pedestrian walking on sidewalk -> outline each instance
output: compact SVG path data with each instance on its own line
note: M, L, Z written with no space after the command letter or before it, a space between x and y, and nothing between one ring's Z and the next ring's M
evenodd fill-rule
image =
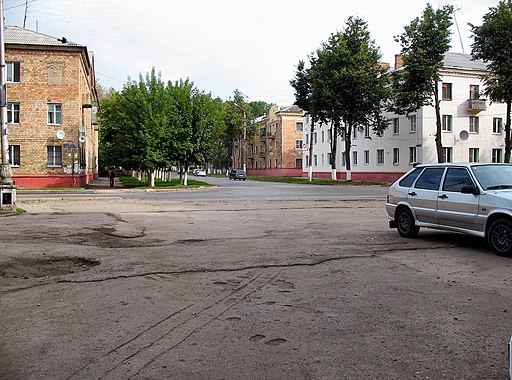
M115 169L113 168L111 169L110 170L109 175L110 183L110 187L114 187L115 173Z

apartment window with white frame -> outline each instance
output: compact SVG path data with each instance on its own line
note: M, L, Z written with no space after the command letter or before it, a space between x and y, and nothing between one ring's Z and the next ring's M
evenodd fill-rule
M314 155L313 158L313 166L316 166L314 167L318 166L318 159L317 155Z
M7 106L7 123L19 123L20 121L20 104L18 103L8 103Z
M395 135L400 133L400 125L399 118L394 118L393 121L393 134L395 134Z
M49 104L48 105L48 124L51 125L61 125L62 123L62 108L61 104L57 104L51 103Z
M495 163L502 163L503 161L503 152L501 148L493 148L492 151L492 162Z
M452 83L442 83L442 100L452 100Z
M321 142L324 143L325 141L325 131L322 131L321 136Z
M408 117L410 128L410 133L412 133L416 132L417 126L417 119L416 115L411 115Z
M306 134L306 145L309 145L309 141L310 137L309 139L310 135L308 134Z
M503 119L501 118L495 118L497 117L493 118L493 134L501 134L503 129Z
M443 162L447 163L451 163L452 161L452 148L450 147L444 147L443 150Z
M61 167L62 165L62 147L60 146L47 146L47 166L50 167Z
M365 138L370 138L370 127L367 125L366 124L364 128L365 134Z
M296 131L303 131L303 122L296 122Z
M417 161L417 152L416 147L409 147L409 163L411 164L415 164Z
M442 131L445 132L451 132L452 130L452 115L442 115Z
M317 144L317 132L314 132L313 135L313 142L312 142L314 145Z
M355 139L357 138L357 127L354 127L352 130L352 138Z
M352 154L353 155L352 160L352 164L355 166L359 165L358 164L358 153L357 151L353 151Z
M479 85L470 85L470 90L469 99L474 100L479 99L480 96Z
M395 165L399 165L400 161L400 152L399 148L393 148L393 164Z
M327 141L330 145L332 138L332 129L330 128L328 129L327 130Z
M20 146L18 145L9 145L8 150L9 159L8 160L10 166L19 167L20 165Z
M346 151L342 152L341 158L342 160L342 167L346 167L346 152L344 152Z
M469 148L469 162L479 162L479 148Z
M296 140L296 149L302 149L303 143L303 141L301 140Z
M325 157L324 154L321 154L321 166L323 167L325 164L325 159L324 161Z
M20 82L20 62L6 62L6 82L12 83L16 83Z
M368 150L364 150L364 163L365 165L369 165L370 163L370 151Z
M469 119L469 132L472 133L479 133L479 117L477 116L470 116Z
M331 153L327 153L327 165L330 166L331 164Z
M384 163L384 149L377 149L377 165L383 165Z

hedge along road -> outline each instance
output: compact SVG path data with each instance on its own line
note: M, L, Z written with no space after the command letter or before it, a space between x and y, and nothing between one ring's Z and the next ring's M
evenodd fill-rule
M422 230L418 239L405 240L388 227L382 197L355 200L362 190L350 197L319 196L303 199L290 197L180 200L100 198L84 199L21 199L18 204L28 213L2 219L4 249L0 253L0 304L1 312L0 378L18 379L37 378L75 379L90 378L298 379L381 378L507 378L507 345L511 331L512 260L491 255L480 240L443 232ZM249 186L249 181L229 187Z

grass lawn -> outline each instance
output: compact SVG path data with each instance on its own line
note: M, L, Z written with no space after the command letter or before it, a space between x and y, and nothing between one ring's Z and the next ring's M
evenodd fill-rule
M184 186L179 183L179 178L172 178L171 181L166 182L155 178L155 188L173 188L178 189L195 188L199 187L214 186L207 183L189 178L188 181L188 185ZM144 181L140 181L137 179L130 176L120 176L119 178L124 188L149 188L148 180Z
M390 184L382 182L358 181L347 181L324 179L315 179L314 177L311 183L308 178L292 177L284 177L262 176L248 176L247 179L252 180L268 182L279 182L283 183L304 184L322 185L341 186L368 186L373 185L386 187Z

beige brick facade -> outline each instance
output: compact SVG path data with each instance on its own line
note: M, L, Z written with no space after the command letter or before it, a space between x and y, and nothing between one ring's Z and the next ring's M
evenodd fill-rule
M40 36L36 33L17 28L10 36L8 27L7 31L5 61L19 67L19 81L11 81L7 83L7 104L19 105L19 122L11 122L8 126L9 146L19 147L19 165L12 165L13 179L18 187L47 187L83 185L97 177L98 139L97 124L94 119L97 106L97 97L95 88L94 67L86 47L68 43L54 44L49 37L43 36L45 41L50 40L49 45L26 43L33 35ZM50 123L48 113L50 104L60 106L61 122ZM48 160L48 147L54 147L61 150L61 163L53 164Z

